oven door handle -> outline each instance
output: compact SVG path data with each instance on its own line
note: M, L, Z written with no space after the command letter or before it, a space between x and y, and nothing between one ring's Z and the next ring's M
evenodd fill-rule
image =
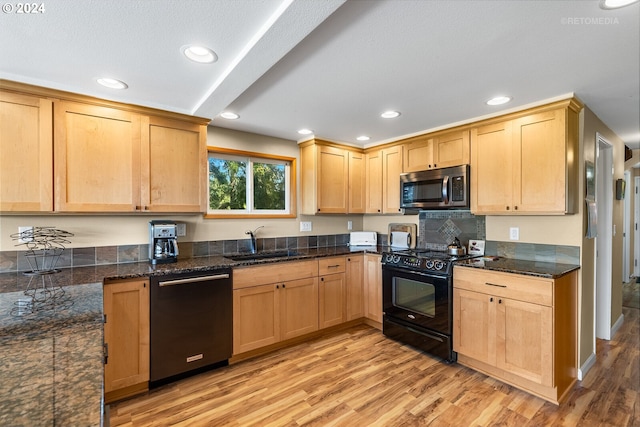
M444 342L444 340L440 337L436 335L430 334L431 333L425 331L421 331L405 324L401 324L393 321L394 320L387 317L387 322L388 322L406 329L414 333L425 336L440 342Z
M429 337L430 338L436 340L440 342L444 342L445 341L441 338L435 335L433 335L427 332L418 330L413 328L409 326L406 326L407 329L412 332Z
M171 280L163 281L158 282L160 288L161 287L184 284L214 280L228 279L230 274L217 274L219 275L214 275L198 277Z

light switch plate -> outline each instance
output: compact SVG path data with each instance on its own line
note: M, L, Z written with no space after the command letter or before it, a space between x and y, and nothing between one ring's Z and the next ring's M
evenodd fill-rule
M186 236L186 223L177 223L177 236Z

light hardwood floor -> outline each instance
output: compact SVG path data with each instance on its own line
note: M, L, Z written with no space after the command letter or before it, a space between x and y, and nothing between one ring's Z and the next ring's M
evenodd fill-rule
M597 361L583 381L577 383L566 401L556 406L457 364L448 365L406 346L387 339L378 331L363 325L255 359L242 362L155 389L145 395L112 405L111 426L378 426L640 426L640 310L624 308L625 322L612 341L597 340Z

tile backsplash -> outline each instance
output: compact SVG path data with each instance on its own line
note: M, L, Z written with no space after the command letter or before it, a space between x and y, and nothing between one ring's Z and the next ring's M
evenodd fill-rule
M66 249L60 257L55 268L79 267L99 265L142 262L148 260L148 244L140 244L138 245L128 245L97 247L71 248ZM257 239L257 250L276 250L317 248L321 247L344 246L349 242L349 234L337 234L333 235L300 236ZM199 257L203 256L232 254L240 252L248 252L250 248L248 239L230 240L195 242L179 242L180 258ZM0 256L0 272L28 271L32 270L25 256L26 251L1 251ZM386 236L379 235L378 239L380 244L386 244Z
M457 237L460 241L462 245L467 246L470 239L476 239L485 240L486 234L485 216L477 216L472 214L468 211L453 211L421 211L419 215L418 247L427 249L438 250L446 250L447 246Z

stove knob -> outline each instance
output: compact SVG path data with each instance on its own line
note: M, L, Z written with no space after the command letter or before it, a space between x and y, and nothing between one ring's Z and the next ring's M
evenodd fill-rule
M386 254L385 257L385 262L391 262L392 260L392 255L390 254Z
M399 263L401 258L400 255L394 255L393 258L393 262L395 263Z
M430 260L427 260L425 263L426 268L431 269L433 269L434 265L434 261Z
M436 270L442 270L445 264L441 261L437 261L436 260L435 265Z

